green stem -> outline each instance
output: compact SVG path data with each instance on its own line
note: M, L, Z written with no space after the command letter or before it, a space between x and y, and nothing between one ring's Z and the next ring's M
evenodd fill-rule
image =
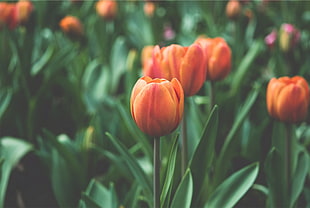
M291 182L291 167L292 147L292 127L290 124L286 124L286 141L285 145L286 151L285 158L285 162L286 180L286 184L287 196L290 196ZM289 201L287 201L287 204L289 204Z
M154 172L153 179L154 187L153 185L154 197L154 202L153 200L154 206L152 207L157 208L161 207L160 206L160 137L155 137L154 140Z
M209 108L210 111L208 112L211 112L213 108L215 101L214 86L214 82L212 81L210 81L210 89L209 93L210 99L210 110Z
M186 116L185 105L184 108L183 118L181 122L181 156L181 171L182 175L184 175L187 168L188 160L188 152L187 135L187 129L186 120Z

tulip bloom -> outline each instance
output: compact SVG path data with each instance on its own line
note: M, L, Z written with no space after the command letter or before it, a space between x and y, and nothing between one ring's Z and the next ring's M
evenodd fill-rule
M226 6L226 16L231 19L236 19L241 13L242 9L241 2L240 4L239 0L229 0Z
M177 79L172 79L171 82L167 80L163 79L153 79L149 77L145 76L138 80L133 88L130 101L131 111L132 116L138 127L145 133L151 136L159 137L170 133L175 130L179 123L182 117L184 108L184 93L181 85Z
M27 22L33 10L33 5L31 1L27 0L20 0L20 1L16 3L16 18L19 24L23 24Z
M117 2L114 0L99 0L96 4L96 10L98 15L103 18L106 19L111 20L109 19L114 19L115 15L116 16L118 8L117 7Z
M183 88L184 92L186 96L191 96L197 93L202 86L205 80L206 75L205 62L203 53L201 48L198 44L194 44L188 47L183 47L179 45L174 44L160 49L158 45L154 47L153 54L152 66L147 70L143 72L145 76L149 76L153 78L163 78L169 80L173 78L177 78L180 82Z
M6 26L11 30L15 29L17 27L18 23L18 22L16 18L16 7L15 3L12 3L0 2L0 30L4 25Z
M201 46L203 50L205 58L207 62L206 69L207 67L207 80L216 81L224 79L230 72L231 68L231 50L230 48L224 39L219 37L215 38L208 38L200 37L194 42Z
M59 25L63 31L63 32L72 37L79 37L83 35L83 27L79 19L73 16L66 16L60 21Z
M309 102L309 89L307 81L302 77L296 76L291 78L287 77L282 77L278 79L272 78L269 82L267 89L266 95L267 109L270 115L271 116L281 121L290 123L294 123L299 122L305 119L308 110Z

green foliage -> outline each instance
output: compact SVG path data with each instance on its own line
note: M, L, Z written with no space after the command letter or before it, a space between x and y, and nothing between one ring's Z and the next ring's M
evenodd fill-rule
M34 9L28 23L11 30L0 24L0 203L1 207L152 207L153 198L152 175L153 160L152 139L140 131L131 117L130 106L131 90L137 79L142 76L141 50L147 45L167 46L171 44L190 45L200 35L225 38L232 51L232 66L230 74L225 79L215 82L206 81L202 88L196 95L186 98L184 117L187 123L188 151L189 159L185 175L181 174L181 159L180 128L161 138L161 152L160 191L161 207L310 207L310 155L310 115L301 123L290 125L272 120L266 109L266 86L271 77L300 75L309 81L310 29L310 3L306 1L241 1L242 12L237 19L229 19L225 14L227 1L154 1L156 9L151 17L144 13L145 1L118 1L118 12L115 18L108 20L99 16L95 9L97 1L61 1L33 1ZM278 31L282 23L292 23L300 32L300 40L291 51L281 52L278 39L272 49L265 45L264 38L274 29ZM73 40L62 31L59 25L61 18L68 15L77 16L83 25L84 36ZM29 172L44 180L43 189L39 190L25 185L24 181L30 179ZM33 169L33 163L40 163L44 170ZM39 192L45 193L42 199L34 197ZM31 151L35 160L24 157Z

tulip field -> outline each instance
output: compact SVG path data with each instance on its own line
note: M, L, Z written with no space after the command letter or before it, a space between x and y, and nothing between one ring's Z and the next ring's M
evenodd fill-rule
M310 100L310 1L230 0L221 1L127 0L61 0L53 1L17 0L0 0L0 207L28 208L32 207L129 208L310 208L310 117L308 113Z

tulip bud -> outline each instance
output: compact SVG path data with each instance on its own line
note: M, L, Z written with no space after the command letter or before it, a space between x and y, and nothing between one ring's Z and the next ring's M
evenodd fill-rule
M235 19L240 16L242 8L240 7L242 7L239 1L237 0L229 0L226 6L226 16L231 19Z
M25 24L28 20L33 10L33 3L28 0L20 0L20 1L16 3L16 18L19 24Z
M66 16L61 20L59 24L64 33L66 33L69 37L73 38L77 38L82 36L84 32L83 29L83 27L79 19L73 16Z
M177 79L172 79L171 82L167 80L163 79L153 79L146 76L139 79L133 87L130 101L131 113L134 120L139 128L145 133L151 136L155 136L157 137L169 134L176 129L183 115L184 105L184 93L182 87L180 83Z
M307 81L302 77L296 76L291 78L287 77L282 77L278 79L274 78L271 79L268 84L266 94L266 98L267 108L269 115L281 121L291 123L295 123L300 122L304 120L307 114L309 103L309 89Z
M99 0L96 4L96 10L98 15L103 18L109 20L114 19L117 13L118 8L117 7L117 2L114 0Z
M273 49L275 45L277 38L277 31L275 30L274 29L271 33L266 36L264 40L266 45L271 49Z
M291 24L282 24L280 31L280 35L279 40L280 47L282 51L287 52L294 48L295 46L298 42L300 38L300 32Z
M194 42L201 46L203 50L205 59L207 63L206 65L207 75L207 80L216 81L224 79L230 72L231 68L231 50L230 48L224 39L219 37L215 38L208 38L200 37Z
M203 84L205 80L206 75L206 71L204 57L203 52L201 48L198 44L193 44L188 47L183 47L179 45L174 44L160 49L159 46L155 46L153 53L153 57L152 64L148 71L146 70L144 71L144 75L149 76L153 78L163 78L169 80L173 78L177 78L180 82L183 88L184 92L186 96L191 96L195 94L199 91Z

